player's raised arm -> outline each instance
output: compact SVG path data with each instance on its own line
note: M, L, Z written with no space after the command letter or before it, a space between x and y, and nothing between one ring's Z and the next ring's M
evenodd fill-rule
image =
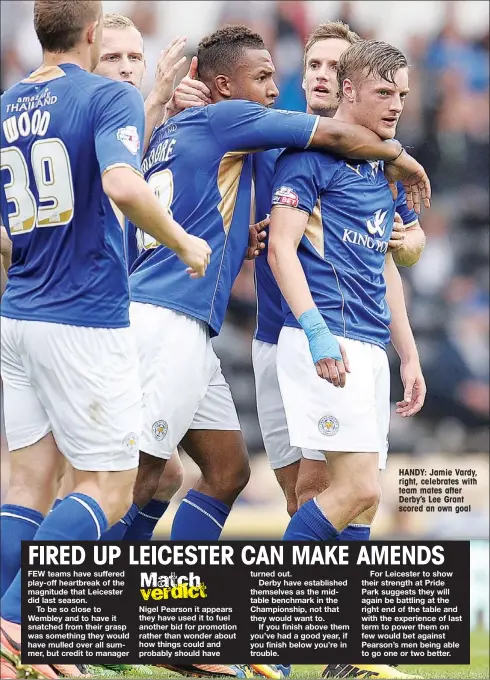
M223 144L223 151L268 149L290 147L300 148L319 147L348 158L364 160L383 160L386 164L386 172L390 182L402 181L407 193L407 203L419 213L422 201L428 208L430 204L430 183L423 167L405 151L397 140L381 140L378 135L365 127L330 118L323 118L310 114L270 109L254 102L239 100L230 100L220 102L207 108L210 124L217 139Z
M186 57L182 55L186 42L186 38L177 36L169 44L162 52L158 61L155 75L155 79L153 87L145 101L145 134L143 148L143 154L145 153L152 135L154 128L162 123L165 115L165 107L173 95L176 74L181 66L185 63Z
M140 173L141 156L140 151L140 140L143 136L144 124L143 102L139 93L129 85L115 82L104 86L94 104L94 118L96 150L102 177L103 190L130 221L164 245L174 250L180 259L199 276L204 276L212 252L206 242L188 234L170 216L162 207Z

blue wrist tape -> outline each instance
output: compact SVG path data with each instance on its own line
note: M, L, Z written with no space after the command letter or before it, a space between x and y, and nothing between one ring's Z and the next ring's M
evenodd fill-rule
M301 314L298 320L308 339L310 351L315 364L321 359L330 358L341 361L342 359L339 343L335 337L330 331L326 323L317 308L315 307Z

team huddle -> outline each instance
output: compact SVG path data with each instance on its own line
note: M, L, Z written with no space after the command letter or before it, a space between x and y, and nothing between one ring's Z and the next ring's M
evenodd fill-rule
M228 26L203 39L184 79L174 90L174 77L184 62L185 38L175 38L161 55L152 91L144 103L139 91L145 71L143 40L136 26L123 15L103 15L100 0L35 0L34 23L43 51L43 65L2 95L1 163L2 177L2 373L6 435L10 454L10 482L1 513L1 677L75 677L89 674L80 666L21 665L21 540L149 540L183 477L176 448L180 445L197 464L202 476L178 505L169 540L218 540L235 500L249 481L249 460L233 399L211 341L221 331L234 282L246 257L255 259L257 325L252 348L258 415L266 451L291 515L283 540L368 540L380 497L380 470L386 467L390 413L390 379L386 347L391 341L400 359L404 396L395 409L401 417L413 416L424 406L425 384L406 309L398 266L414 266L426 242L417 214L430 204L430 184L424 170L394 138L409 88L407 58L391 44L361 38L340 21L319 25L305 45L303 83L307 104L306 114L271 108L278 95L272 58L261 36L242 26ZM282 678L292 673L290 665L165 665L183 675ZM326 664L322 677L411 678L391 665Z

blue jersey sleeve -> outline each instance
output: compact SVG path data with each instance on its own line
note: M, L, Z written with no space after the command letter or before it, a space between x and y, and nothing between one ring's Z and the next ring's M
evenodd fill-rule
M329 185L337 168L335 159L327 154L314 151L309 152L292 150L282 153L276 163L273 182L272 205L279 205L297 208L311 215L320 195Z
M125 248L128 272L129 273L131 271L132 267L138 256L138 247L136 231L136 227L127 219L125 221L125 227L124 231L125 235Z
M230 151L269 149L288 147L307 148L310 143L318 124L319 117L309 114L270 109L253 102L242 100L232 100L218 103L207 107L208 117L212 131L225 152Z
M398 194L396 202L396 211L402 219L403 223L405 227L414 225L418 220L418 216L414 210L410 210L407 205L405 188L401 182L397 182L397 186Z
M93 114L96 152L101 173L114 166L121 165L128 165L140 173L142 144L144 137L144 104L140 93L135 87L128 84L116 82L109 82L98 89L94 97L94 107Z

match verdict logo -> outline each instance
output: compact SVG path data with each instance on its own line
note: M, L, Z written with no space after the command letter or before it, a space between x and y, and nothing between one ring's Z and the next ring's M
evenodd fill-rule
M207 598L206 587L201 581L200 577L192 572L187 575L178 576L173 572L169 575L158 575L157 572L142 572L140 576L140 593L145 601L154 600L170 599Z

